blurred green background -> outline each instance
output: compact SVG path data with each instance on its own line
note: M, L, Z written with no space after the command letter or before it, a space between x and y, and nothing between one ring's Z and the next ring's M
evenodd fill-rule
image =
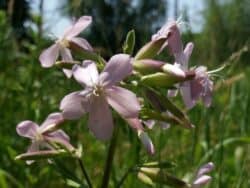
M136 50L148 41L153 33L170 17L182 15L183 19L187 24L182 35L184 43L194 40L195 48L191 60L191 65L205 65L212 69L216 68L226 62L230 65L220 73L216 79L212 106L206 110L201 103L187 113L196 127L192 132L175 127L165 130L157 128L149 132L156 146L156 156L147 156L134 133L122 122L114 164L110 185L111 188L126 171L130 167L138 162L158 160L164 160L176 162L178 167L171 169L171 173L180 178L188 178L202 164L209 161L213 161L216 167L212 174L213 180L208 187L215 188L250 188L250 182L250 84L249 50L250 34L250 0L209 0L191 1L192 7L182 6L182 1L154 0L149 1L137 0L68 0L60 1L38 0L0 0L0 154L0 187L35 187L39 188L50 187L68 187L72 186L62 171L72 171L77 177L82 178L77 162L70 158L62 159L60 167L43 161L38 162L28 166L22 161L14 161L15 156L24 152L29 144L29 140L20 137L16 134L15 127L21 121L28 119L41 123L50 112L58 111L58 105L63 96L81 87L73 81L66 79L62 72L57 68L43 69L40 65L38 58L42 50L51 44L54 38L53 31L60 32L65 28L53 28L53 21L49 22L52 28L46 25L50 19L49 10L52 21L53 14L57 14L66 23L70 17L78 17L82 15L93 15L93 24L83 35L106 60L114 53L121 52L122 43L128 31L134 28L136 33ZM65 126L65 130L69 134L74 145L82 144L84 161L92 179L96 182L100 182L108 143L103 143L97 140L90 135L85 125L85 119L70 123L72 126ZM148 187L137 179L135 174L130 174L123 187ZM202 9L196 10L198 4L202 4ZM156 187L167 187L161 184Z

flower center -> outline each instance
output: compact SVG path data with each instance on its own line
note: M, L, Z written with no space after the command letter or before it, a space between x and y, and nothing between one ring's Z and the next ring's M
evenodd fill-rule
M38 133L37 133L35 137L35 140L38 141L42 141L43 139L43 138L42 134Z
M64 39L60 39L57 41L62 47L67 48L69 47L69 44L68 40Z
M95 85L93 88L93 95L97 96L101 96L103 93L103 87L99 85Z

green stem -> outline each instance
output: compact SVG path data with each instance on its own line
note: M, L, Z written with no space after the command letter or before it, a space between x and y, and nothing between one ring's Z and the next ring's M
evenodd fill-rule
M122 186L128 176L131 172L135 171L135 168L134 167L130 167L122 177L121 179L118 183L116 187L119 188Z
M117 140L118 136L118 127L116 126L110 143L107 156L105 166L104 173L102 181L101 188L107 188L108 186L109 181L112 167L112 164L114 156L116 145Z
M93 187L89 177L85 168L81 159L79 157L78 161L83 174L86 180L89 187L90 188L92 188Z

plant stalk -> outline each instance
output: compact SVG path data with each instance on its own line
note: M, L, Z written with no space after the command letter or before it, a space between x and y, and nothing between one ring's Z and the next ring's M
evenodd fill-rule
M89 187L90 188L92 188L93 187L87 172L81 159L79 157L78 161L82 172L86 180Z
M116 126L110 143L107 156L105 164L104 174L102 180L101 188L107 188L108 186L109 181L111 173L112 165L114 157L116 145L117 140L118 136L118 127Z

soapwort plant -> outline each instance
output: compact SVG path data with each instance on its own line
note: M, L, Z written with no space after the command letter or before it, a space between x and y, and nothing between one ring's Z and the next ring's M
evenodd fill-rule
M47 158L49 163L56 163L56 158L67 156L74 158L78 161L86 181L76 182L81 186L93 187L97 185L88 174L86 168L91 168L84 165L81 158L90 157L86 155L82 156L80 149L70 144L70 138L63 130L62 124L67 127L67 122L80 119L84 116L89 117L86 125L95 138L103 141L110 140L101 186L103 188L108 187L116 147L119 140L118 132L120 128L119 122L120 118L129 125L138 139L145 148L148 155L154 155L157 151L147 132L150 128L152 132L157 124L163 129L167 129L172 126L191 130L194 126L187 116L186 111L194 107L199 99L203 101L206 107L210 107L212 100L213 82L207 68L200 65L189 68L188 63L195 44L191 42L187 43L185 49L181 39L181 34L178 21L167 22L157 33L153 34L151 39L134 54L135 34L133 30L129 32L123 46L123 51L119 54L114 54L108 61L101 57L86 39L77 36L92 23L92 16L83 16L67 29L62 37L55 41L53 45L42 52L39 58L42 67L49 68L55 66L61 68L68 78L79 83L84 89L77 91L69 91L58 105L60 112L50 114L41 126L29 120L24 121L18 124L16 130L19 135L31 139L31 144L26 153L18 155L15 159L24 160L29 164ZM210 162L201 167L190 182L179 179L165 170L174 166L171 162L149 161L145 163L136 164L127 171L114 186L121 187L130 173L136 173L139 180L149 185L164 184L174 187L200 187L208 183L212 178L207 174L214 168L214 164ZM170 63L158 58L159 54L167 52L175 60ZM174 103L179 90L184 102L183 110ZM82 60L75 60L75 54L81 54ZM80 134L90 134L84 132Z

